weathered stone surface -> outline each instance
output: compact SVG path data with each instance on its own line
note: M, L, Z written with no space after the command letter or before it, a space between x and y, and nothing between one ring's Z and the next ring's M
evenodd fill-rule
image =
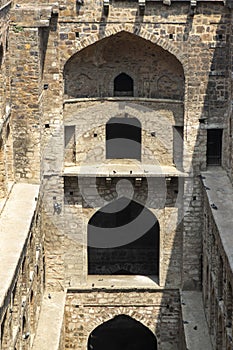
M228 202L233 201L230 197L233 176L232 127L232 12L230 2L212 1L198 1L196 8L187 1L172 1L170 7L159 1L146 2L144 15L139 10L137 1L111 1L107 15L102 2L91 0L83 1L64 0L57 3L45 0L19 0L15 3L4 0L0 2L0 199L1 217L11 200L10 190L14 181L32 184L40 183L40 193L34 217L27 211L31 225L27 230L23 253L8 277L11 282L4 282L5 292L0 310L0 349L30 349L33 343L44 287L47 293L65 293L66 297L64 310L60 310L59 327L62 333L56 332L56 346L60 349L86 348L90 331L117 314L125 314L134 317L156 334L161 350L186 349L182 320L179 290L203 291L206 316L214 349L229 350L232 346L232 273L230 244L222 238L229 230L216 215L216 209L224 217L224 212L210 206L212 198L219 198L219 190L207 195L208 180L204 187L199 175L208 167L206 154L211 146L207 137L208 129L223 129L221 164L225 171L224 176L214 175L216 187L228 177ZM131 198L144 205L157 217L160 227L159 262L159 275L152 278L148 290L127 278L115 288L101 280L103 289L92 286L88 272L88 222L97 211L120 196ZM136 159L111 159L107 155L107 124L111 118L133 119L137 117L141 135L140 157ZM127 74L134 86L126 91L116 88L116 79L122 73ZM231 205L223 207L230 217ZM9 240L4 236L3 248ZM7 274L7 262L2 271ZM19 227L12 228L16 235ZM63 325L60 319L64 311ZM40 321L46 318L46 311Z

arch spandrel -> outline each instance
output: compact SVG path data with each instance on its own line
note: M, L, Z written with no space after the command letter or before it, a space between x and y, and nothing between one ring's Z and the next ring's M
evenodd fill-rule
M97 97L130 96L146 98L167 98L173 100L179 99L182 102L184 98L185 83L184 72L182 64L177 57L166 49L159 45L155 45L150 41L139 36L126 31L122 31L112 36L103 38L95 43L86 47L72 55L65 65L63 74L64 80L64 93L67 98L88 98ZM116 77L123 74L130 80L130 87L126 92L121 85L119 94L115 90ZM158 81L164 74L169 75L170 81L174 82L175 88L171 89L163 84L158 88ZM178 96L176 90L180 91Z
M140 323L152 333L156 338L155 328L156 330L156 323L151 321L154 321L154 317L143 317L145 316L140 313L140 309L139 311L135 310L135 308L131 308L123 306L119 307L121 308L111 308L111 310L108 310L108 308L104 308L103 312L98 313L97 317L91 319L89 323L86 325L87 339L91 333L102 324L103 324L110 321L115 317L117 317L123 314L131 318Z
M69 52L61 54L61 64L65 67L66 65L73 56L89 46L99 42L104 39L115 35L121 32L125 32L146 40L150 42L159 46L169 53L175 56L182 65L184 70L184 75L188 74L188 61L187 56L183 55L183 50L179 49L173 42L169 41L169 39L162 38L156 35L152 34L144 28L135 28L132 24L132 26L127 25L127 29L125 25L119 25L105 31L104 35L100 36L98 33L89 35L89 36L79 40L79 41L75 47L69 48Z

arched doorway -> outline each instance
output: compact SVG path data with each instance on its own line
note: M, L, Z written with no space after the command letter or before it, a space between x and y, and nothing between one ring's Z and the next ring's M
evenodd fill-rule
M119 275L153 275L158 276L159 272L159 223L153 213L142 205L132 200L122 197L102 208L93 215L88 224L88 274Z
M114 96L133 96L134 93L133 88L134 90L134 85L133 80L129 75L125 73L120 73L114 80Z
M115 117L109 120L106 125L106 159L134 159L141 160L141 123L137 118Z
M152 332L146 327L139 322L130 317L126 315L119 315L97 327L89 336L87 349L90 350L151 350L157 350L157 342L156 338Z

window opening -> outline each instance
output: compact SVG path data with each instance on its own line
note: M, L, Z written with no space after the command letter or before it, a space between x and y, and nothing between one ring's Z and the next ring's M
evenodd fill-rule
M221 165L222 155L222 129L211 129L207 130L207 165Z
M117 97L126 96L133 96L134 94L134 85L133 80L130 76L125 73L120 73L114 80L114 96L119 96Z
M115 117L110 119L106 125L106 158L109 159L124 159L124 158L141 160L141 124L137 118L130 118L122 117L124 118Z

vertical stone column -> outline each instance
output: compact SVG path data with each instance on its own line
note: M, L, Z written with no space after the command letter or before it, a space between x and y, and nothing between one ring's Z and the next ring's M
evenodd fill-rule
M43 80L44 90L41 96L41 100L43 104L42 129L43 131L41 141L41 190L43 203L42 224L42 230L45 236L45 252L46 274L46 287L50 290L62 290L64 287L64 257L65 253L64 240L63 214L64 210L64 195L62 171L63 167L64 141L63 118L62 119L63 109L63 85L62 69L59 62L59 29L58 16L53 14L50 21L50 25L47 32L41 29L40 38L44 53L43 58Z
M41 116L39 96L40 96L40 87L41 76L38 28L30 27L24 27L20 25L14 25L11 29L10 36L11 45L10 49L12 68L11 74L12 76L11 84L12 94L12 107L13 141L14 155L15 175L17 180L21 179L25 179L31 182L39 181L40 149L40 120Z
M233 19L233 8L231 8L231 19L230 24L231 22L230 29L230 56L229 54L230 62L230 71L229 73L231 78L230 81L230 99L229 114L230 112L229 119L229 165L231 181L233 181L233 113L232 109L233 93L233 27L232 23Z
M188 64L189 68L186 82L187 86L186 90L185 105L184 136L184 167L185 171L189 172L189 178L184 180L184 196L183 241L183 264L182 283L185 290L199 289L201 285L202 233L202 205L201 190L199 178L201 170L204 170L206 165L206 130L202 128L200 121L205 115L204 103L206 99L206 95L208 90L208 75L211 58L206 50L199 47L199 39L193 32L188 39L188 48L187 52L189 59ZM195 65L195 69L191 68Z

